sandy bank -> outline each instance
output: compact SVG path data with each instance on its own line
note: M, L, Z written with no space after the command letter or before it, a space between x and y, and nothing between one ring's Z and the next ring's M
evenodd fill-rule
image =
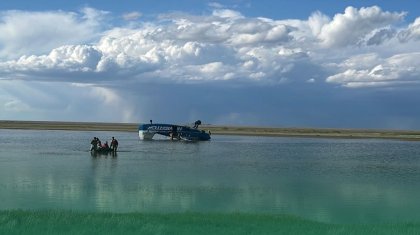
M212 131L212 134L225 135L237 135L260 136L270 136L279 137L283 136L296 137L313 137L336 138L383 138L390 139L413 140L420 140L420 131L383 130L359 129L334 129L312 128L279 128L257 127L235 126L202 125L201 129ZM45 130L70 130L93 131L116 131L137 132L138 128L138 123L105 123L83 122L62 122L40 121L0 121L0 129L22 129Z

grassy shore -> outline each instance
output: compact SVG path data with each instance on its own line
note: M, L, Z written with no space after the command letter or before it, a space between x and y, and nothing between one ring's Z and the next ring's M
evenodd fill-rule
M307 235L316 234L407 234L420 234L420 223L383 224L363 225L365 224L347 225L327 224L306 220L293 216L232 213L227 214L209 213L180 213L170 214L138 213L89 213L65 211L0 211L0 234L6 234L10 235L19 234L129 234L196 234L204 235L209 234L222 234L226 235L233 234L303 234Z
M224 135L238 135L261 136L279 136L302 137L315 137L338 138L385 138L411 140L420 140L420 131L385 130L361 129L338 129L316 128L278 128L260 127L238 126L228 126L206 125L202 125L201 129L210 130L213 134ZM105 123L83 122L61 122L39 121L0 121L0 129L27 129L50 130L69 130L102 131L118 131L137 132L138 128L138 123Z
M223 135L246 135L250 136L297 137L313 137L336 138L381 138L390 139L413 140L420 141L420 131L385 130L361 129L338 129L316 128L277 128L259 127L237 126L203 125L199 128L210 131L212 134ZM105 123L83 122L61 122L39 121L0 121L0 129L24 129L47 130L70 130L93 131L117 131L138 132L138 123Z

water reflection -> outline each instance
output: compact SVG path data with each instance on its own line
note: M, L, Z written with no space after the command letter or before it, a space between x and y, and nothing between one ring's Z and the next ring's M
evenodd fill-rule
M93 159L94 158L106 158L110 157L114 158L118 157L118 152L111 152L103 153L95 152L91 151L90 153Z
M93 134L84 132L72 132L73 137L57 144L63 147L59 150L47 144L34 151L27 151L28 147L0 149L0 209L57 209L126 212L180 212L187 211L210 212L238 212L290 214L318 221L338 223L353 223L419 221L420 217L420 186L417 177L420 172L420 143L409 142L374 140L322 140L278 138L225 137L213 138L212 142L194 143L183 143L167 141L140 142L128 133L122 133L118 136L121 151L114 155L92 155L79 139L88 138ZM7 135L18 140L20 134L29 140L38 136L37 132L11 132ZM52 139L61 132L46 132L46 136ZM18 144L9 140L10 145ZM0 141L5 137L0 134Z

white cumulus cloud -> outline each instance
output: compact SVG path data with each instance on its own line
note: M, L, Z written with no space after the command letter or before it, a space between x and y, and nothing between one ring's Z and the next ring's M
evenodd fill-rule
M414 56L418 49L406 41L416 41L418 19L405 27L396 26L405 17L405 12L388 12L375 6L357 9L353 7L347 7L344 12L336 14L332 19L320 12L312 13L307 20L255 18L246 17L239 12L228 9L217 8L210 15L168 14L160 17L158 21L143 22L135 26L130 24L126 27L101 27L102 17L108 13L98 10L87 8L78 13L70 12L3 12L4 27L9 28L34 18L41 19L33 27L40 43L48 37L40 37L37 33L55 31L57 26L45 21L54 21L61 24L60 30L65 36L71 31L66 28L76 29L80 34L71 40L77 42L92 40L91 43L71 43L67 41L53 40L58 46L48 45L43 50L28 44L22 55L15 58L0 60L0 79L47 80L82 83L118 83L122 80L139 82L186 83L193 81L210 82L230 81L236 83L253 84L251 83L268 84L298 83L303 86L316 77L317 84L334 83L346 86L351 82L376 82L404 80L414 80L417 71L407 59L395 63L394 58ZM3 49L4 58L16 57L6 52L21 43ZM22 42L31 39L20 35ZM41 51L53 46L46 54ZM94 41L92 35L101 35ZM20 20L16 16L23 16ZM108 29L100 32L99 29Z
M376 64L372 63L371 56L367 56L367 59L355 60L351 60L355 63L345 63L341 65L345 67L345 71L328 77L326 82L337 83L349 87L361 87L384 86L388 86L408 84L420 84L420 52L401 54L384 59L378 60Z
M397 22L401 21L405 15L405 13L399 13L385 12L375 5L374 7L368 7L359 9L352 7L346 7L344 14L336 14L332 21L322 26L319 31L319 26L314 28L320 32L318 36L324 46L344 46L357 44L360 41L373 31Z
M415 40L416 41L420 40L420 17L418 17L413 23L409 25L407 29L402 30L398 35L400 40L404 42L411 40Z
M76 44L89 42L97 38L103 29L104 17L107 13L106 12L90 8L85 8L78 12L51 11L47 12L11 11L0 12L0 46L0 58L13 59L25 55L45 53L57 47L69 44Z

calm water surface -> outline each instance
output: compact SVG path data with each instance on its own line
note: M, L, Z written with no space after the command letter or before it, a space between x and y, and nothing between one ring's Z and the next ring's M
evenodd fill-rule
M212 141L194 143L163 140L141 142L135 133L111 132L0 130L0 210L11 209L59 209L89 211L134 212L233 212L266 213L296 215L312 220L336 223L371 223L420 221L420 142L410 142L386 140L362 140L220 136L214 135ZM114 136L120 141L120 151L116 156L108 155L93 156L88 152L90 140L94 135L104 141Z

